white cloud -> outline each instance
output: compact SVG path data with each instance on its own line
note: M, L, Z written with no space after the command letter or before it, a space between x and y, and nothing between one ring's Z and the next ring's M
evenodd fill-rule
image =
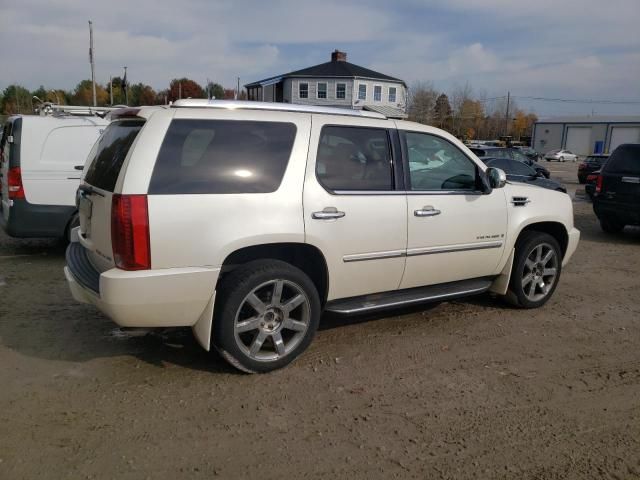
M240 75L242 83L327 61L332 48L347 49L350 61L412 82L420 80L434 81L440 89L468 82L476 89L499 95L508 89L523 94L574 97L582 95L594 98L640 98L640 29L636 28L640 12L639 0L537 0L401 0L393 2L354 0L297 1L277 0L267 3L254 0L184 0L180 3L151 0L96 2L22 0L4 5L0 19L0 88L16 81L32 89L40 85L70 89L81 79L89 77L87 19L94 21L98 81L105 83L110 75L121 75L123 65L128 65L130 81L148 83L158 89L165 88L173 77L188 76L202 83L208 78L232 87Z

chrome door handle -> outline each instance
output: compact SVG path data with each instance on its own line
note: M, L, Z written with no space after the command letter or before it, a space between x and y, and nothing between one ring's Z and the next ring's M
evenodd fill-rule
M339 211L334 207L325 207L322 211L314 212L312 214L312 218L315 219L325 220L336 219L341 218L345 216L345 212Z
M415 210L413 214L417 217L426 217L435 216L441 214L441 210L435 209L431 206L426 206L421 209Z

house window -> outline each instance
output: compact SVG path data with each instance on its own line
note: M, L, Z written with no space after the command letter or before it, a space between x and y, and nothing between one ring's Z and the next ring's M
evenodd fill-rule
M346 97L346 84L344 83L337 83L336 86L336 98L339 99L345 99Z
M359 84L358 91L358 99L361 100L366 100L367 96L367 88L366 84Z
M375 86L374 87L374 101L381 101L382 95L382 87L378 85L377 85Z
M304 99L308 98L308 83L299 83L299 98Z
M325 82L319 83L321 82L317 83L317 98L320 99L326 99L327 97L327 83Z
M388 101L391 103L395 103L396 101L396 87L389 87L388 97Z

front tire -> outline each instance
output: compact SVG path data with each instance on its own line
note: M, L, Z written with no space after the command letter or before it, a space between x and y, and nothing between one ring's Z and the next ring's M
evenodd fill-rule
M625 225L615 220L604 218L600 219L601 229L606 233L612 234L619 233L623 230Z
M218 300L214 315L213 344L220 353L231 365L246 373L266 373L286 366L304 351L310 344L318 327L321 311L319 296L314 284L304 272L288 263L277 260L259 260L244 265L233 271L222 281L217 294Z
M560 278L562 258L560 246L554 237L546 233L535 231L527 231L522 234L516 243L514 263L512 269L507 298L513 304L522 308L537 308L545 304L553 294Z

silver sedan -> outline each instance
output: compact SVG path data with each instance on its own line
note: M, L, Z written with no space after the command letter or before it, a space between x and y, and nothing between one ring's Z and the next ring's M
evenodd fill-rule
M548 161L557 161L561 162L568 161L574 161L574 162L578 160L578 155L575 154L568 150L553 150L546 153L544 158Z

